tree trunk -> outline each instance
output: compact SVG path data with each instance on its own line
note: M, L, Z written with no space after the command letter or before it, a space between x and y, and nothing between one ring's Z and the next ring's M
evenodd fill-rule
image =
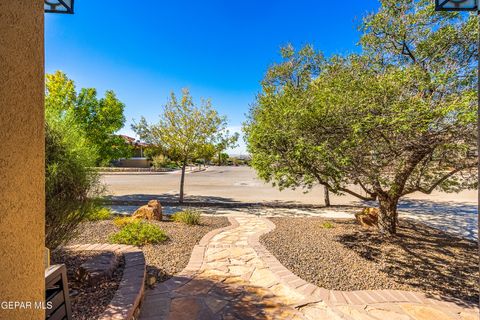
M378 226L381 233L385 234L392 235L396 234L397 228L398 217L397 206L398 202L398 198L384 197L379 197L379 207Z
M325 206L328 207L331 205L330 202L329 191L327 187L325 185L324 188L324 198Z
M181 177L180 186L180 193L179 202L182 203L183 203L184 197L184 188L185 176L186 166L186 162L183 162L182 165Z

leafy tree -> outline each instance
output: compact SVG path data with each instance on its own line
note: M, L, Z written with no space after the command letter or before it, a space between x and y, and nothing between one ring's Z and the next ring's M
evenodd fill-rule
M397 205L400 198L414 192L431 193L436 188L447 192L476 187L476 157L472 156L476 141L475 42L477 31L474 18L453 13L436 14L430 1L401 1L383 0L380 10L366 18L363 27L363 54L344 58L335 56L320 66L318 75L307 80L301 90L289 82L271 81L268 76L245 127L249 149L253 156L252 164L262 178L276 183L282 187L309 186L318 181L337 193L349 193L365 200L378 199L380 208L379 227L383 233L396 234L397 224ZM301 67L292 68L287 59L284 68L290 67L282 78L287 79L301 71Z
M217 163L219 166L227 164L229 157L230 156L226 153L220 153L218 156L218 160L217 158L218 163Z
M222 158L222 155L225 155L224 151L228 149L229 148L234 148L238 146L239 133L235 133L231 136L229 130L225 130L219 133L218 134L216 140L217 141L214 147L216 153L218 158L218 165L222 165L224 158Z
M260 96L257 103L264 104L280 103L274 100L283 94L286 99L293 99L285 103L291 104L294 112L295 104L299 104L301 99L306 98L310 84L320 73L325 61L323 54L314 50L312 46L308 45L296 52L290 44L281 49L281 56L284 62L271 66L262 82L262 87L264 94ZM291 152L288 156L280 155L278 161L283 163L271 169L267 168L270 164L265 163L265 171L257 165L260 177L272 182L281 189L288 188L296 188L300 187L306 190L310 190L317 183L324 186L324 202L326 206L330 206L329 187L325 182L325 178L317 179L312 173L310 168L302 165L303 159L298 152ZM279 138L285 141L290 138L292 142L289 146L282 144L282 154L287 148L291 151L295 151L296 138L292 133L288 117L289 111L278 114L272 112L265 114L268 125L263 126L264 134L272 138L275 133L279 134ZM274 155L274 152L268 152L268 142L264 145L265 153L261 156ZM277 180L270 174L277 170L280 175ZM257 153L256 159L259 159L258 148L249 150ZM244 128L248 137L248 126Z
M94 165L103 165L108 163L112 160L130 156L132 152L131 147L128 146L123 139L114 134L124 126L125 118L123 114L125 106L122 102L120 102L113 91L107 91L104 98L98 99L96 89L91 88L85 89L81 89L79 94L76 93L74 82L70 79L62 71L58 71L53 74L46 74L46 110L58 117L72 117L74 122L80 127L91 145L97 150L97 158Z
M105 98L97 99L97 91L93 88L83 88L78 95L77 101L73 110L76 120L84 130L90 142L97 147L99 156L97 160L97 165L105 165L115 159L127 157L131 155L131 149L120 136L113 134L122 128L125 122L124 111L125 105L118 99L113 91L106 91Z
M63 72L58 71L53 74L46 74L45 110L51 115L59 118L65 116L68 111L73 110L76 103L76 94L74 82L66 76Z
M219 115L213 108L209 100L203 100L201 105L197 107L194 103L192 98L188 90L184 89L180 100L179 101L173 92L170 98L164 107L158 123L150 125L143 117L138 124L132 125L132 129L145 141L154 145L171 159L177 161L181 166L180 196L179 200L181 204L184 199L185 170L188 163L193 160L200 154L205 151L206 147L216 143L215 140L219 133L225 130L226 124L226 118Z
M216 150L214 145L212 143L208 143L198 150L194 157L197 163L204 164L206 164L210 162L215 155Z

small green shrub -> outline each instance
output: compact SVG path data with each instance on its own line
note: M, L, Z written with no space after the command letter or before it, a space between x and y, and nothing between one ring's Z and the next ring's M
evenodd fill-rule
M129 224L137 220L137 219L130 217L118 217L114 219L113 222L114 225L119 228L122 228L128 224Z
M321 226L323 227L321 228L329 229L334 228L334 224L329 221L324 221L326 222L323 222Z
M92 211L92 212L87 218L88 221L95 221L106 220L110 219L113 215L111 209L103 207L101 207L96 210Z
M159 243L165 241L167 237L164 231L157 226L153 224L145 222L141 220L137 220L131 222L127 224L118 232L114 234L109 237L109 241L112 243L133 245L140 246L148 244L154 244Z
M167 169L175 169L179 167L178 164L172 161L168 158L162 155L156 155L152 157L152 166L156 169L166 168Z
M200 223L200 213L194 210L188 209L185 210L180 212L178 212L172 215L172 220L176 222L180 222L184 223L188 225L199 225Z

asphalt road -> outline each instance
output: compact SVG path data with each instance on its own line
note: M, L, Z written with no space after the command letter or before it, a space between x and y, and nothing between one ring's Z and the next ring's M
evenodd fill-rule
M255 172L251 167L210 167L205 171L187 173L186 177L185 188L186 199L203 199L209 201L242 202L275 202L323 205L323 187L317 186L307 193L300 189L294 190L285 190L281 191L258 179ZM147 195L177 198L179 190L180 176L179 171L166 173L152 174L107 174L102 176L103 182L107 185L108 193L114 196L132 196ZM408 200L420 200L438 202L452 202L462 204L475 204L477 200L477 190L468 190L457 194L450 194L435 192L429 195L418 193L405 198ZM331 195L331 202L335 205L343 205L358 204L358 199L349 195Z
M281 191L258 179L254 170L249 167L210 167L205 171L187 173L185 187L186 201L217 202L236 204L241 203L263 203L304 204L323 205L323 188L319 186L315 187L309 193L305 193L301 190L285 190ZM468 190L457 194L450 194L435 192L430 195L414 194L404 198L399 205L401 215L419 220L438 228L471 238L477 238L477 223L478 219L476 190ZM156 174L110 174L102 176L102 180L106 184L112 199L122 201L135 200L146 201L153 198L158 198L163 201L168 200L172 202L178 199L180 176L179 172ZM352 196L348 195L341 196L331 195L331 204L336 205L366 205ZM371 202L370 206L377 206Z

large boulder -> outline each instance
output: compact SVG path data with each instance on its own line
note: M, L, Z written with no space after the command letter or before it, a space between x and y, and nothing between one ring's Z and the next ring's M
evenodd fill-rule
M355 217L358 223L364 227L378 227L378 221L379 209L377 208L365 208L359 213L355 213Z
M147 205L145 205L141 207L135 211L132 217L135 218L140 218L148 220L157 220L161 221L162 219L162 208L161 203L157 200L150 200Z

